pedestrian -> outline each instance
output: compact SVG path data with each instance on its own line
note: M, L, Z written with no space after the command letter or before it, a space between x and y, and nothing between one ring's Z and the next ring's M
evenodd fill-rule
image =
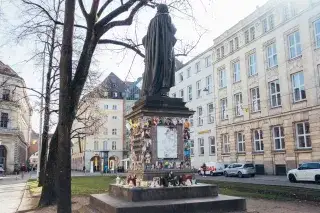
M206 175L206 164L204 162L202 166L203 173L203 177L207 176Z
M26 171L27 170L25 164L22 164L21 168L20 169L21 175L21 179L24 179L24 174Z
M83 166L83 172L86 173L86 168L87 167Z

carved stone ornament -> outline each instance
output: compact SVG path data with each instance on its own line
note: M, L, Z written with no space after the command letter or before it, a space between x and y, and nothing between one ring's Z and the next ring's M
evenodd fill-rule
M298 57L300 58L297 58L293 60L288 61L287 65L287 69L290 74L293 73L303 70L303 62L302 57Z
M248 79L248 84L250 89L251 88L257 86L258 86L259 80L259 76L257 75L253 76L252 77Z
M238 83L234 83L232 89L233 89L233 93L235 94L239 92L241 92L242 87L241 82L236 82Z
M219 97L227 97L227 88L223 88L219 90Z
M266 71L267 81L272 81L278 78L279 77L279 73L278 69L279 71L278 67L274 67L276 68L270 69Z

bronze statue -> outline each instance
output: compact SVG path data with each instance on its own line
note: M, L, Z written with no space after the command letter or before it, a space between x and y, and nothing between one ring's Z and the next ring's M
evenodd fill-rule
M169 14L168 6L164 4L159 4L157 7L157 12L155 16L151 21L148 27L147 35L144 37L142 42L145 48L145 69L143 77L142 93L141 96L149 96L158 95L165 96L172 86L174 86L175 76L175 67L174 46L176 42L176 38L174 36L176 32L176 29L172 23L171 18Z

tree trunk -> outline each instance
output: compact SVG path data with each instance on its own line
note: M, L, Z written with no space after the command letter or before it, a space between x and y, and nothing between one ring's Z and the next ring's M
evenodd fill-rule
M56 203L57 197L56 179L55 170L56 172L57 165L57 161L58 141L58 130L56 129L51 139L50 145L49 148L49 153L48 160L46 164L45 177L43 186L41 196L39 203L39 207L42 207L52 205Z
M72 59L73 43L73 39L75 4L75 0L66 0L65 5L65 12L64 23L63 36L60 60L60 84L59 103L58 144L58 188L59 192L57 209L57 213L71 213L71 166L71 135L70 137L73 116L70 110L72 104L78 104L76 103L71 103L71 91L70 87L72 79Z
M53 63L53 57L55 46L56 26L56 24L54 24L51 36L50 46L49 53L49 59L47 77L46 85L45 98L44 122L43 127L42 141L40 161L39 186L43 186L45 177L45 172L47 159L48 141L49 130L50 114L51 91L52 90L51 81L52 80L53 81L52 77Z

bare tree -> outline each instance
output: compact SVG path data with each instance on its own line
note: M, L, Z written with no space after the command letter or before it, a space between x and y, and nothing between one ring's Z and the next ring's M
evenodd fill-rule
M79 7L83 16L85 24L82 23L82 19L77 16L75 10L75 0L65 0L64 13L64 21L59 20L55 20L50 12L42 5L47 5L41 0L22 0L25 4L33 7L40 11L41 16L45 16L49 20L57 25L63 26L63 35L60 58L60 68L59 121L51 142L47 167L47 171L52 171L51 174L46 173L46 178L42 192L41 201L44 205L53 204L56 198L56 192L59 194L58 199L58 212L71 212L71 176L70 172L71 168L70 162L71 158L70 147L71 149L71 130L73 122L76 118L77 111L82 93L86 82L88 78L89 70L95 50L98 44L104 44L120 46L135 51L139 56L145 57L141 49L141 45L137 44L137 39L114 38L110 38L111 32L120 27L130 26L140 10L151 8L158 4L156 0L125 0L121 1L111 0L93 0L89 10L87 10L82 0L78 0ZM74 65L73 60L77 53L75 52L73 47L75 39L72 35L79 30L83 30L85 37L81 45L82 49L79 53L79 58ZM192 5L186 0L168 0L170 6L173 10L179 11L179 7L183 6L182 13L187 13L192 10ZM58 163L57 178L58 189L55 193L54 177L56 165ZM181 55L186 55L189 51L183 50ZM51 179L51 181L46 180Z

